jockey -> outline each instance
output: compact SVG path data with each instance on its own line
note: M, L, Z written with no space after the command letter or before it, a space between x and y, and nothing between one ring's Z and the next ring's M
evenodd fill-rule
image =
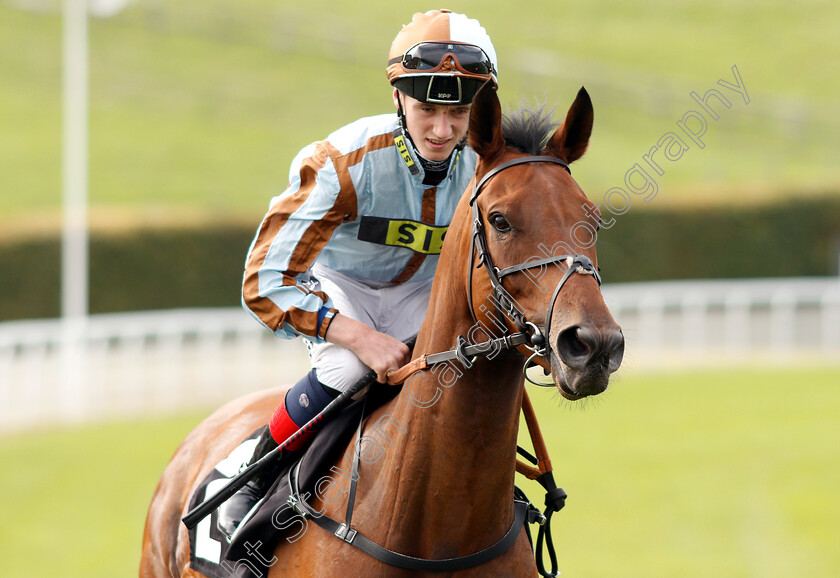
M404 341L417 333L425 314L443 238L460 198L474 174L478 156L465 145L472 97L486 81L497 82L496 54L489 37L479 22L446 9L415 14L393 41L386 70L397 112L358 120L300 151L291 164L289 188L273 199L248 252L241 301L254 317L281 338L303 337L307 341L312 370L291 388L263 432L249 464L271 451L324 409L329 402L373 369L382 383L387 372L407 364L411 355ZM219 508L218 526L229 537L277 476L276 471L258 475ZM300 451L308 442L305 436L289 448Z

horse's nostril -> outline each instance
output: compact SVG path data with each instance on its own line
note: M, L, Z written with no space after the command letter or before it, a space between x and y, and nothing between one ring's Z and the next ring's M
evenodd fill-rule
M622 361L624 348L624 338L620 329L609 330L583 326L571 326L560 332L556 343L558 355L565 364L574 369L582 369L594 360L601 360L609 364L611 372L616 370Z
M593 344L591 332L577 326L573 326L562 331L558 337L557 346L558 353L564 363L570 367L576 368L581 367L585 364L591 353Z

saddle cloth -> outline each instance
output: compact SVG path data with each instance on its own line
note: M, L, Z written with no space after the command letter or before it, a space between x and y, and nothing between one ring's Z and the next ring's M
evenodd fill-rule
M269 569L276 561L272 554L279 541L287 534L296 535L305 523L288 502L290 496L289 471L300 461L298 480L301 495L314 495L315 484L345 450L353 435L365 409L364 399L349 405L322 427L302 455L294 456L282 465L281 473L265 498L259 503L234 534L230 543L216 526L218 512L214 511L189 531L190 542L191 568L211 578L258 578L267 575ZM223 487L251 457L262 427L254 432L213 469L197 488L190 500L189 509L194 508ZM389 387L386 393L374 387L368 395L367 412L379 406L395 395L399 388Z

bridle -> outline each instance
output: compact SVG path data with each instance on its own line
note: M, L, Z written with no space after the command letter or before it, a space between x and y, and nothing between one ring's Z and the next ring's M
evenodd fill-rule
M468 275L468 299L470 312L474 322L478 324L472 297L472 280L473 270L483 266L493 288L493 295L497 308L507 314L519 332L511 335L506 334L504 343L520 343L533 352L525 366L523 373L536 356L548 357L548 336L554 304L567 280L575 273L593 276L600 287L601 278L591 260L586 255L558 255L536 260L530 260L520 264L499 269L494 264L489 252L481 213L477 201L478 197L486 183L494 176L510 167L526 163L547 162L560 165L571 175L568 164L559 158L544 156L528 156L514 159L501 164L488 171L473 187L469 202L472 209L472 231ZM555 288L549 304L543 329L541 330L535 323L528 321L518 307L513 296L503 287L502 280L506 276L533 268L564 261L568 269ZM531 380L525 372L526 379L538 385L545 385Z
M600 287L601 279L596 268L589 258L583 255L558 255L536 260L531 260L501 269L495 266L489 252L480 210L476 201L485 184L494 176L507 168L521 164L537 162L549 162L560 165L571 174L567 163L558 158L542 156L529 156L511 160L496 166L483 176L473 187L469 202L472 208L472 230L468 270L468 306L475 326L480 328L489 336L486 341L471 343L460 334L453 349L437 353L425 354L412 360L409 364L388 373L388 384L402 384L411 374L435 365L457 360L466 371L471 368L477 357L493 355L501 350L513 350L522 345L532 352L523 367L523 373L526 380L537 385L550 386L554 384L540 383L532 380L526 372L536 357L549 358L548 332L551 326L552 310L561 290L573 274L592 275ZM543 328L525 318L512 295L503 287L502 280L506 276L533 268L560 262L566 263L567 269L555 288L549 304ZM493 288L493 299L500 317L494 320L504 333L496 338L478 321L472 297L473 271L483 265ZM506 314L513 322L518 332L510 332L502 314Z

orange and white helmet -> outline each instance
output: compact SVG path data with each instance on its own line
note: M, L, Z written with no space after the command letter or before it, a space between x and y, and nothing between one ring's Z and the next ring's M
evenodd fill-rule
M388 66L386 70L389 81L397 90L419 101L437 104L461 105L471 103L476 92L488 79L497 82L497 64L495 50L487 33L478 21L448 10L435 10L424 13L415 13L410 24L404 26L393 41L389 54Z

